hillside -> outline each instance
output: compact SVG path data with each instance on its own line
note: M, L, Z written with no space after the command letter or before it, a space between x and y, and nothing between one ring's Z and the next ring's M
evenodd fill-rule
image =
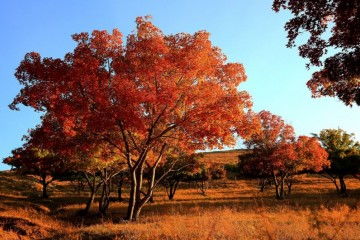
M199 152L202 156L200 160L201 161L210 163L227 164L235 164L239 161L239 156L248 152L248 150L244 149L235 149L233 150L214 151L208 152Z

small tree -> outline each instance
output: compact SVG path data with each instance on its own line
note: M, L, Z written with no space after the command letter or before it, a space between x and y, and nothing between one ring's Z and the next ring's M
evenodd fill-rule
M329 178L334 184L337 192L339 195L346 196L348 195L345 180L345 176L350 175L357 175L360 171L360 143L354 140L354 134L350 134L341 129L324 129L318 134L320 135L315 135L321 142L323 146L329 154L329 159L331 163L329 167L324 170L325 176ZM337 181L339 181L340 187L339 186Z
M286 124L281 118L266 111L261 111L254 120L258 123L258 130L247 137L245 143L252 151L247 158L247 169L253 172L252 174L258 175L265 179L271 177L275 187L276 199L283 199L285 195L284 185L289 182L289 193L291 190L291 177L305 170L310 170L319 171L324 167L328 165L327 154L316 139L304 136L301 136L296 140L294 136L294 131L292 127Z
M12 151L12 156L4 159L4 163L11 165L17 169L21 174L30 174L38 176L40 180L39 181L42 185L42 198L48 198L47 188L50 183L59 178L65 173L73 169L71 164L69 164L69 158L59 152L54 150L52 147L55 142L59 144L64 141L63 140L62 136L58 130L58 126L49 115L42 116L42 124L33 129L30 130L28 135L24 136L23 138L26 142L22 147ZM52 132L48 130L52 128Z
M168 170L169 172L161 181L161 185L165 186L166 190L169 200L173 200L177 189L180 182L184 182L189 180L199 166L199 161L198 163L199 155L197 154L193 154L189 155L185 154L181 154L180 156L172 157L168 157L164 163L159 170L160 175Z
M209 186L208 185L208 181L210 178L209 170L206 164L202 163L196 172L190 177L190 181L191 181L195 182L200 193L200 194L205 196L206 194L206 192Z
M52 182L57 179L66 168L64 159L49 151L45 149L34 148L26 147L22 147L12 151L12 156L5 158L3 162L14 167L20 174L25 174L34 175L39 177L39 182L42 186L42 198L48 198L48 185Z
M93 140L88 143L89 137L75 136L73 137L68 137L67 142L60 148L66 148L66 152L67 156L71 157L73 168L84 177L87 183L89 191L89 197L85 209L80 212L84 214L87 214L91 207L95 199L97 192L101 190L98 209L99 213L105 215L109 206L110 202L111 184L114 177L122 175L125 170L125 162L120 160L118 150L111 145L104 142L97 142ZM54 146L58 147L60 146L56 145Z

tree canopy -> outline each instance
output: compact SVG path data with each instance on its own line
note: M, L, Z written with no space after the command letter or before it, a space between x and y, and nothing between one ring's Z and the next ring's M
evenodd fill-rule
M276 189L276 197L281 200L284 196L284 185L286 181L290 181L292 176L307 170L320 171L329 164L327 159L328 155L322 147L317 139L312 137L301 136L296 139L293 128L285 122L282 118L267 111L262 111L257 115L253 117L258 126L256 131L245 137L245 145L252 151L244 156L245 161L242 166L248 174L262 178L272 178Z
M90 34L86 33L74 34L73 38L77 44L73 52L67 53L64 58L42 58L39 53L32 52L27 54L17 69L15 76L23 87L10 106L14 110L20 103L54 117L65 135L71 137L84 136L89 144L72 144L86 149L93 143L105 142L117 149L122 160L127 163L131 178L131 194L127 218L131 220L137 218L143 205L148 201L156 184L155 177L157 166L168 153L174 154L178 148L185 152L234 144L236 135L242 135L246 130L246 115L251 103L248 93L244 91L239 92L237 88L246 78L243 66L238 63L228 63L225 56L218 47L213 46L209 38L209 33L202 31L191 34L183 33L166 35L147 18L139 17L136 21L136 31L128 36L124 44L120 30L115 29L112 33L96 30ZM146 191L142 191L142 178L145 166L154 175ZM141 192L146 192L145 196L141 197Z
M294 16L286 23L285 28L288 34L288 47L294 47L296 44L295 40L299 38L304 32L310 35L307 41L299 46L299 56L309 59L310 63L308 65L323 66L323 68L313 74L311 79L306 83L312 92L314 97L327 96L336 96L347 105L355 104L360 105L360 4L360 0L324 0L320 1L306 0L301 1L283 0L274 0L272 8L276 11L283 9L289 10ZM329 56L329 50L333 50L336 54Z
M317 135L316 135L328 153L331 164L325 171L329 176L334 183L337 190L339 194L347 196L346 185L344 179L345 175L357 175L360 171L360 143L354 139L354 134L350 134L345 131L341 129L324 129ZM338 188L337 181L336 183L338 177L340 184L340 189Z

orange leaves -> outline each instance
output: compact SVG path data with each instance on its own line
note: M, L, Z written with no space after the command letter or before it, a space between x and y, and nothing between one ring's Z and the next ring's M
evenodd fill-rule
M294 174L301 171L308 170L319 171L329 165L326 152L321 146L317 139L304 136L301 136L296 140L293 128L282 120L281 117L274 115L267 111L262 111L257 115L252 114L248 116L248 120L255 128L252 132L248 132L244 139L246 139L245 144L250 148L254 150L254 159L253 164L258 165L254 169L263 168L262 171L267 170L269 175L274 171L290 174Z
M253 133L251 133L247 136L245 136L246 141L245 143L251 148L259 146L263 148L272 148L280 144L285 143L292 142L294 138L294 131L292 127L284 122L284 121L280 116L274 115L267 111L261 111L258 115L248 116L251 118L247 121L252 121L253 125L258 128L253 130Z
M66 118L63 123L63 129L64 133L70 136L75 136L76 134L75 129L74 131L75 124L73 119Z
M95 50L97 55L116 57L116 56L121 54L122 44L122 36L121 32L117 29L114 29L111 34L104 30L100 31L95 29L92 33L90 41L90 48Z
M135 23L136 21L137 27L137 32L136 36L140 39L151 39L158 36L162 35L162 34L161 30L152 24L150 20L151 20L151 16L147 15L149 16L141 17L137 17Z
M235 144L234 133L241 133L246 124L245 115L251 105L250 96L245 92L237 92L237 86L246 79L244 68L240 63L227 63L226 58L219 48L212 45L208 32L200 31L193 34L182 33L173 35L166 35L158 28L151 23L148 17L138 17L136 21L136 32L128 36L125 45L122 40L122 35L117 29L110 33L106 31L96 30L90 34L86 33L74 34L73 38L77 43L76 48L63 59L41 59L39 54L29 53L17 70L17 77L24 88L15 100L13 106L22 103L44 111L56 120L67 137L92 136L91 141L105 141L109 140L124 152L129 150L132 156L138 156L145 148L147 154L154 153L164 144L174 148L181 148L185 151L215 147L220 147L225 144Z
M225 65L221 72L219 77L221 77L223 81L226 85L224 86L231 85L239 85L240 83L245 81L247 77L246 77L244 68L242 64L236 63L229 63Z
M330 166L330 162L328 159L328 154L325 149L324 149L316 138L312 137L300 136L297 141L295 146L298 154L298 159L300 159L305 168L308 169L313 170L317 172L322 170L324 167L328 167Z

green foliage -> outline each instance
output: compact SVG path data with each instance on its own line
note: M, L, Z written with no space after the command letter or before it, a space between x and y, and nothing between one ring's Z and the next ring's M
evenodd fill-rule
M345 131L341 129L324 129L317 136L328 153L331 164L329 171L334 174L342 175L355 174L359 172L360 168L360 143L355 140L354 134L350 134Z

